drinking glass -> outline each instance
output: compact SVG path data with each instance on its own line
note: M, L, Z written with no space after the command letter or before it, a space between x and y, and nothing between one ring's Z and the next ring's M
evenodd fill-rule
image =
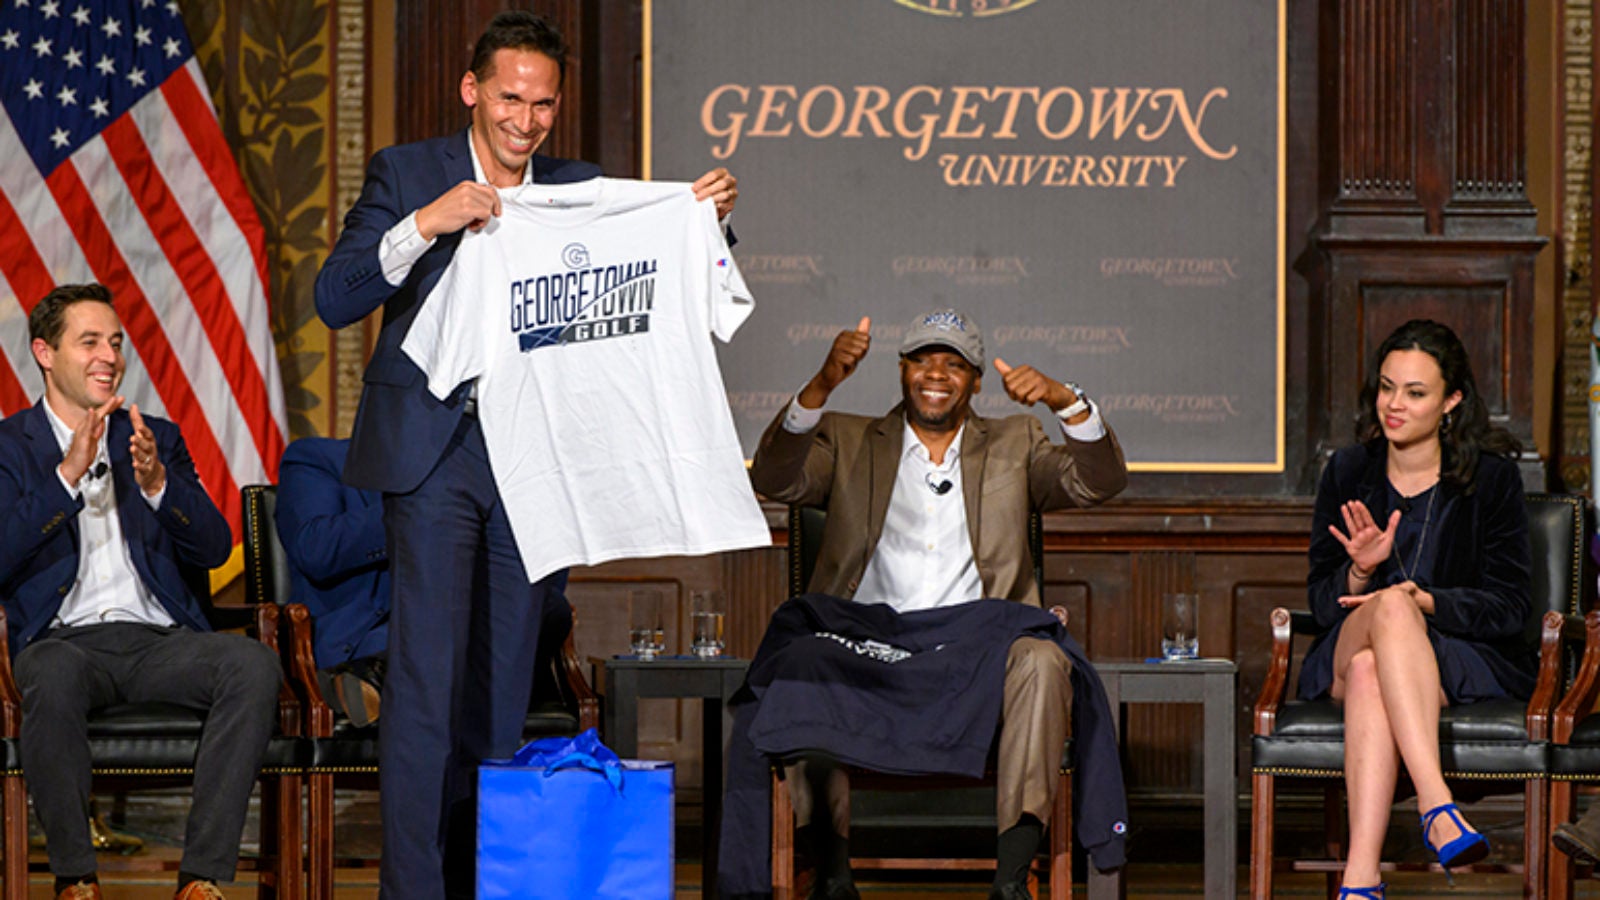
M1198 595L1191 593L1170 593L1162 595L1162 657L1167 661L1199 658L1197 629L1198 621Z
M725 646L724 633L725 602L723 592L719 590L698 590L691 592L692 651L696 657L704 659L721 657Z
M635 590L630 593L630 646L633 653L642 660L652 660L665 650L665 634L663 622L663 601L662 592L658 590Z

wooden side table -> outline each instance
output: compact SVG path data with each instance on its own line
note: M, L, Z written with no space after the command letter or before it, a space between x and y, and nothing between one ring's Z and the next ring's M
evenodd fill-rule
M603 695L604 743L622 758L636 757L638 741L638 700L649 698L703 699L702 729L703 839L703 897L710 900L716 897L716 879L723 780L723 752L732 730L732 717L727 705L742 683L750 661L730 658L702 659L691 656L660 656L648 661L634 657L590 658L596 674L597 691Z
M1203 659L1179 662L1150 662L1129 660L1093 661L1103 683L1121 739L1122 705L1137 703L1199 703L1203 705L1204 855L1204 895L1211 900L1232 900L1236 896L1237 864L1237 781L1235 729L1237 665L1230 659ZM1089 865L1088 890L1089 900L1107 900L1123 897L1121 872L1101 873Z

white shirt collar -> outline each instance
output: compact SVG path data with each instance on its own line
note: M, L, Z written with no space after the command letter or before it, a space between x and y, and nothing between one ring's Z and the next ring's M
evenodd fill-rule
M917 435L907 419L903 425L903 437L902 460L908 456L914 456L932 468L944 471L948 471L956 467L959 461L964 436L965 422L959 427L956 435L950 446L946 451L944 463L936 465L932 463L930 452Z

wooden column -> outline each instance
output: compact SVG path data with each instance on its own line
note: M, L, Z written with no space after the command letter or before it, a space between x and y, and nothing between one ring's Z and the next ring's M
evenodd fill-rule
M1523 441L1526 480L1542 488L1545 478L1532 439L1534 260L1546 241L1535 234L1535 212L1525 190L1524 0L1325 0L1321 8L1320 64L1323 84L1319 131L1321 214L1303 270L1313 285L1310 354L1325 362L1322 393L1328 412L1315 436L1318 456L1350 442L1359 388L1374 349L1393 328L1410 318L1433 317L1453 327L1465 343L1491 416Z

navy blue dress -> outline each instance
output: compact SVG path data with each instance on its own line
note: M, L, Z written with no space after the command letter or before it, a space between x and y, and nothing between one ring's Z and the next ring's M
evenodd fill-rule
M1447 480L1404 503L1386 476L1387 443L1381 439L1340 450L1327 465L1319 484L1311 536L1308 593L1312 614L1327 631L1315 639L1302 664L1298 692L1302 699L1324 699L1331 691L1333 655L1343 623L1349 612L1336 601L1347 592L1348 554L1328 530L1330 523L1345 531L1340 508L1345 501L1361 498L1378 523L1386 523L1392 509L1403 509L1391 556L1375 570L1372 585L1386 586L1412 579L1435 597L1435 612L1427 617L1428 635L1438 661L1443 691L1452 705L1509 697L1523 699L1531 694L1537 675L1537 646L1523 634L1532 603L1529 591L1530 554L1520 475L1513 462L1487 453L1481 457L1471 493Z

